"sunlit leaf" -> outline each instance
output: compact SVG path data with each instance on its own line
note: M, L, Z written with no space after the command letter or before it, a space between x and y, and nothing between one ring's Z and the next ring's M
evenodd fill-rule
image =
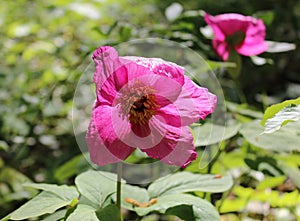
M257 189L260 190L261 190L269 188L273 188L283 183L286 178L286 176L280 176L276 177L268 177L266 178L258 184Z
M184 194L170 194L172 195L167 195L158 197L157 199L157 203L145 208L136 207L136 212L141 216L143 216L151 212L156 211L163 214L170 208L172 208L181 205L188 205L192 206L194 219L196 221L208 221L206 220L215 221L219 221L220 219L218 212L215 209L212 204L211 204L205 200L201 199L201 198L190 195Z
M296 169L288 166L283 162L282 161L278 163L280 164L282 170L284 171L287 176L291 178L295 185L299 188L300 188L300 170L298 168Z
M62 219L65 215L67 211L67 209L61 209L63 210L59 210L43 219L42 221L51 221L58 220Z
M246 104L239 104L227 101L226 102L226 106L231 112L236 113L247 116L254 118L261 118L263 117L263 113L260 112L252 109L252 108L248 107L250 106Z
M300 128L300 123L296 122L288 124L280 130L270 134L263 133L264 127L259 124L261 123L257 120L246 124L244 124L239 132L241 133L248 142L258 147L279 152L289 152L293 150L300 150L299 144L300 142L300 138L299 134Z
M267 52L272 53L286 52L289 51L294 50L296 49L296 45L292 43L280 42L270 41L266 41L268 45L268 47Z
M221 142L222 141L226 140L236 135L241 125L237 123L236 123L232 125L227 125L225 126L214 124L208 122L203 125L194 127L192 128L194 136L195 136L195 146L204 146Z
M236 212L241 211L245 208L247 204L247 200L246 199L242 199L238 198L239 199L225 199L221 206L220 211L222 213Z
M34 183L33 183L25 183L24 186L33 188L46 191L57 195L59 197L67 201L69 201L79 197L79 193L77 191L75 187L71 186L63 185L59 186L55 184Z
M127 209L130 210L134 210L134 206L126 201L125 199L128 198L136 201L139 203L146 203L149 201L149 197L148 193L146 189L131 185L125 184L122 185L121 196L121 203L122 207ZM115 199L115 196L114 197Z
M96 208L100 208L103 204L109 195L113 194L116 190L116 182L117 178L116 174L108 173L109 172L92 171L88 171L83 173L82 173L76 177L75 182L76 185L80 193L85 197L92 202L94 207Z
M69 4L69 9L73 11L90 19L94 19L95 20L100 18L101 16L100 11L91 4L85 3L74 3L76 2Z
M272 59L263 58L258 56L252 56L250 57L252 61L255 65L260 65L258 66L262 65L267 64L272 64L274 63Z
M269 111L265 113L263 121L265 127L264 132L265 133L272 133L278 130L283 126L287 124L288 122L293 121L299 121L300 119L300 105L296 105L292 104L285 107L278 112L275 113L276 110L275 109L272 113L272 107L270 107ZM272 116L274 112L275 114L276 115Z
M26 203L12 213L10 215L10 219L15 220L20 220L29 218L33 217L37 217L46 214L55 212L58 209L68 205L72 202L71 201L66 199L67 198L62 198L55 194L51 192L43 191L38 195L31 200Z
M271 157L256 157L253 159L245 158L245 162L251 169L264 172L266 174L273 176L281 176L283 173L277 163L276 159L275 159Z
M67 221L80 221L84 220L93 221L99 221L99 220L96 215L96 209L90 206L83 204L79 204L76 208L70 215L66 220Z
M261 124L264 125L266 121L270 118L274 117L278 112L282 110L282 109L291 105L300 105L300 98L296 98L298 99L288 100L287 100L281 103L277 104L275 104L271 106L266 109L264 114L263 117Z
M180 172L172 175L166 176L159 179L155 181L148 187L148 191L151 198L165 195L181 193L197 191L206 192L223 192L229 189L233 184L233 179L229 176L224 176L204 174L195 174L188 172Z
M170 21L172 21L179 17L183 10L183 9L182 5L176 2L174 3L173 3L168 7L166 8L165 13L166 18Z
M300 117L300 105L296 106L290 106L283 109L279 112L272 118L268 119L265 125L265 128L264 133L271 133L279 129L280 129L280 127L285 125L286 124L291 121L299 121Z
M220 62L208 60L206 60L206 61L212 70L214 70L222 68L235 68L236 66L236 64L232 62Z

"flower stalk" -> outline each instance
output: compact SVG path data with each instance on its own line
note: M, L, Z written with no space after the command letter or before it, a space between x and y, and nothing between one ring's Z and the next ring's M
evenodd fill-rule
M121 204L121 186L122 170L122 164L120 161L117 165L117 180L116 195L117 195L116 204L119 210L120 220L121 221L123 221L122 211Z

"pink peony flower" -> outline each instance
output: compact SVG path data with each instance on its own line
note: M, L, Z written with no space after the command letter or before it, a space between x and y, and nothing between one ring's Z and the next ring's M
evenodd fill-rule
M93 79L96 85L97 98L95 102L89 126L86 137L91 160L96 164L101 166L106 164L118 162L124 160L137 148L146 153L149 157L158 159L170 165L184 167L197 158L193 138L188 125L204 118L215 110L217 97L204 88L198 86L185 76L183 67L177 65L158 58L129 57L119 57L117 51L110 46L99 47L94 53L93 57L96 67Z
M212 41L213 46L216 52L223 60L227 60L231 49L236 50L239 54L247 56L257 55L266 51L268 47L267 43L265 42L266 28L262 20L249 16L244 16L240 14L228 13L230 14L222 14L215 16L210 15L206 12L204 18L206 22L213 30L214 34L214 38Z

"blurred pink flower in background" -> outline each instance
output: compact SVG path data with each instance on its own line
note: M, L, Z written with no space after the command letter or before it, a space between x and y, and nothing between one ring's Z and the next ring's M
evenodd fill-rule
M217 97L206 89L197 85L190 79L184 75L184 68L173 63L157 58L148 58L128 56L124 57L119 57L117 52L113 47L105 46L99 48L94 52L93 57L96 67L93 79L96 85L97 98L95 103L86 137L91 160L96 164L101 166L106 164L118 162L124 160L137 148L146 153L149 157L158 159L169 165L184 167L197 158L192 134L188 125L206 117L214 111L217 101Z
M213 47L218 55L224 60L227 60L232 49L236 50L240 55L250 56L257 55L266 51L268 47L267 43L265 41L266 32L266 28L262 20L249 16L245 16L240 14L230 13L226 14L222 14L215 16L205 13L204 18L206 22L213 30L214 34L214 38L212 41Z

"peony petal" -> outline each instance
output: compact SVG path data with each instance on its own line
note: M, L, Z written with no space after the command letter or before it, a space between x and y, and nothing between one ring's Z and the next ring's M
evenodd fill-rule
M235 47L236 51L240 54L246 56L251 56L260 54L266 51L268 47L268 45L267 43L263 41L264 42L260 42L253 44L244 44L239 47Z
M148 124L145 125L133 124L132 123L131 128L132 132L138 136L138 137L143 138L149 136L151 134L151 130Z
M145 75L149 75L149 70L146 68L131 61L121 59L122 63L124 63L123 65L119 66L119 68L113 71L102 84L101 88L98 89L98 100L102 102L102 104L108 105L112 106L115 100L118 96L118 92L123 88L127 86L132 83L134 83L139 80L140 77Z
M230 47L225 41L221 41L214 39L212 41L214 50L215 50L218 55L225 61L229 58L230 48Z
M241 45L236 46L235 48L237 52L243 55L248 56L257 55L266 51L268 47L267 43L265 42L266 28L261 19L257 19L255 23L254 21L247 29L245 38Z
M111 101L116 95L119 85L123 83L123 84L127 82L127 69L123 66L127 63L121 61L116 50L109 46L103 46L95 50L92 57L95 63L95 70L93 80L96 84L96 88L97 98L99 102L109 105Z
M87 143L91 161L96 164L102 166L107 164L114 163L121 161L121 159L120 159L111 153L105 146L101 138L100 137L95 125L95 122L92 117L87 131L86 138Z
M99 135L106 147L114 154L119 158L125 159L136 147L147 148L151 148L158 144L162 140L166 133L166 128L162 127L156 127L158 126L153 124L143 125L132 125L126 117L122 117L120 114L119 106L112 107L101 105L103 106L96 107L94 111L96 121L96 127L98 130ZM157 116L162 125L165 125L163 119ZM123 155L117 151L124 151L124 155ZM121 147L118 149L119 145Z
M151 86L151 88L155 90L159 98L160 105L165 105L176 100L179 93L184 82L184 77L178 67L174 68L171 68L171 66L163 64L159 66L155 66L155 70L157 73L152 72L150 68L141 65L135 62L124 59L121 59L121 61L128 62L116 70L103 82L99 92L98 93L98 100L107 105L112 105L117 97L118 96L118 92L127 86L133 85L137 82L142 82L146 85ZM165 75L170 72L170 76L175 76L171 77ZM165 72L161 71L164 70Z
M231 13L225 14L221 14L216 16L212 16L206 13L205 16L205 20L207 24L211 26L214 32L215 37L213 40L213 46L216 52L223 60L227 60L229 55L230 50L229 46L226 42L226 38L231 36L238 32L242 32L245 33L245 37L241 44L234 46L235 50L239 53L246 56L257 55L267 50L267 45L264 41L266 33L266 29L264 24L262 20L250 16L246 16L239 14Z
M226 36L229 36L233 34L238 31L241 31L246 32L248 26L252 24L256 19L250 16L245 16L240 14L233 13L229 13L225 14L221 14L216 16L207 15L207 18L215 33L215 30L216 29L220 30L214 34L216 39L221 40L225 40ZM220 38L217 36L220 36L219 32L222 32L225 37Z
M213 112L216 106L217 100L216 96L208 92L208 90L195 84L192 80L185 76L185 83L183 87L181 92L176 101L157 110L157 114L164 118L166 123L176 127L186 126L195 122L201 119L205 119L205 117Z
M135 148L124 143L122 139L126 140L126 136L130 130L125 122L121 120L118 124L113 123L116 122L111 118L116 115L112 113L117 110L106 105L102 105L94 108L93 113L91 120L89 129L87 133L87 138L89 151L91 156L91 160L95 163L100 166L110 163L119 162L117 161L125 160L135 149ZM122 132L117 135L115 131Z
M175 81L177 81L178 84L183 85L184 83L184 68L172 62L166 61L162 59L158 58L148 58L131 56L127 56L122 58L127 59L133 61L137 64L147 68L151 73L158 75L164 76Z
M181 126L186 126L195 122L200 119L204 119L210 114L214 111L217 103L217 96L209 92L207 88L201 87L195 84L192 80L185 76L185 83L183 87L182 91L178 98L174 103L174 104L179 112L181 117Z
M94 83L95 82L97 90L98 91L101 89L102 85L113 72L121 65L117 51L113 48L109 46L101 46L95 50L92 56L93 61L94 59L95 67L95 71L93 79Z
M209 15L211 14L205 13L204 18L205 22L213 29L214 35L214 39L216 39L220 41L225 41L226 37L225 32L224 34L221 28L220 30L220 28L215 20L214 16Z
M141 150L146 153L149 157L158 159L170 165L176 165L180 167L184 167L197 157L197 152L196 154L195 148L193 144L193 138L190 131L189 127L174 127L170 125L163 123L157 119L153 119L151 123L156 125L155 128L166 128L166 133L161 141L156 145L151 148L146 148L144 149L140 147Z
M148 121L150 122L146 125L131 125L131 129L132 129L128 135L123 140L123 142L130 146L137 147L141 149L150 149L154 147L158 144L159 144L166 134L167 132L167 128L165 127L166 123L165 123L164 119L159 116L154 116ZM158 121L161 123L153 123L153 121Z
M160 160L163 162L170 165L176 165L182 168L184 168L198 157L198 155L196 151L196 149L193 143L193 137L190 131L190 127L183 127L182 130L181 136L175 148L171 153L162 159Z
M158 115L164 118L166 124L171 125L177 127L181 127L183 123L182 122L181 115L179 111L174 103L171 103L162 107L157 110L157 115Z

